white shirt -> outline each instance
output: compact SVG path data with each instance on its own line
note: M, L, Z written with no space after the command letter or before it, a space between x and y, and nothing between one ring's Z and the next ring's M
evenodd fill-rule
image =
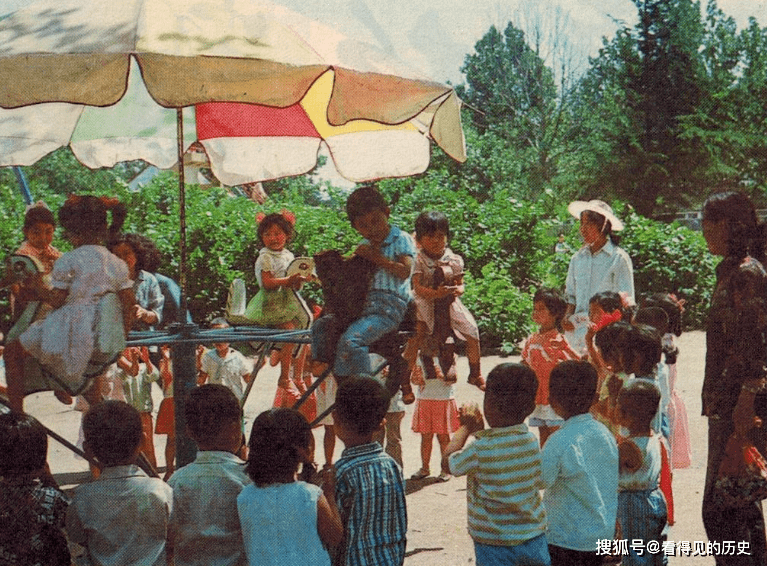
M590 298L600 291L626 292L633 302L635 298L633 276L633 267L631 259L624 250L615 245L609 239L600 250L593 254L588 246L583 247L571 257L567 275L565 293L567 304L575 304L575 314L588 313Z
M245 472L245 462L229 452L217 451L199 451L195 461L176 471L168 482L173 489L174 512L170 527L171 537L174 544L176 566L234 566L247 564L237 509L237 498L244 487L252 482Z
M201 361L201 371L208 375L208 383L221 384L231 389L240 400L243 396L243 377L251 372L251 367L245 357L238 351L230 348L224 358L219 357L217 350L214 348L204 354Z
M598 539L614 539L617 508L618 474L618 453L616 441L607 428L587 413L571 417L554 433L547 439L542 451L542 468L543 480L546 486L543 499L548 519L547 540L549 544L576 551L596 551Z
M173 507L173 495L171 487L158 478L150 478L137 465L106 467L97 480L78 486L75 491L67 513L66 528L69 540L84 548L84 555L73 557L76 564L95 564L107 566L166 566L166 540Z

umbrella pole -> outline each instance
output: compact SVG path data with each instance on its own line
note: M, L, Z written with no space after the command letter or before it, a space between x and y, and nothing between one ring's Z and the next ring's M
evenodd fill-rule
M175 428L176 438L176 469L181 467L195 460L197 448L195 443L186 435L185 399L187 392L196 386L197 373L196 362L196 347L194 343L179 342L173 344L171 348L174 395ZM186 272L187 258L185 192L185 182L183 162L184 150L183 119L183 108L177 108L177 130L179 177L179 209L180 239L179 281L181 289L181 313L187 313L187 287ZM197 325L184 323L178 329L181 335L191 335L196 329Z

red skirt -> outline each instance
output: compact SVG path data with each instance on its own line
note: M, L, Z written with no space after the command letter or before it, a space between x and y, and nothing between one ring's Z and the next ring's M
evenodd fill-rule
M155 433L175 436L175 416L174 401L173 397L169 397L162 400L157 416L156 422Z
M412 424L412 430L417 433L450 434L454 432L460 427L459 416L457 406L455 399L435 400L423 399L417 399Z

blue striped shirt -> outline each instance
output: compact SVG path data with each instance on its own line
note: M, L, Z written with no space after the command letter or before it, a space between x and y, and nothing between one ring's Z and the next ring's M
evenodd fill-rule
M467 504L469 533L473 540L482 544L500 546L516 546L544 533L546 526L546 515L539 490L543 488L541 469L541 456L537 440L524 423L512 426L482 430L476 433L474 442L449 457L450 471L456 476L467 475Z
M383 242L380 249L383 256L390 260L397 261L404 256L415 258L416 252L415 244L411 236L394 225L391 225L389 233ZM400 279L386 269L379 267L374 273L371 290L390 292L408 302L412 297L411 293L410 276L405 279ZM370 244L369 240L364 240L363 244Z
M384 452L380 444L374 442L345 449L335 467L336 477L336 499L345 529L344 555L341 564L348 566L398 566L403 563L406 545L407 519L404 482L401 470L395 461Z

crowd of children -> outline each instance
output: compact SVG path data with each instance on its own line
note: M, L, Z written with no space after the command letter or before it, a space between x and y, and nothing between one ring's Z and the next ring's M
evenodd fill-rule
M8 391L14 413L0 417L1 486L20 501L23 512L0 502L0 543L0 564L53 564L75 562L102 564L249 564L403 564L407 524L400 428L405 404L416 402L411 430L421 435L421 467L410 479L423 480L430 475L434 436L440 449L440 481L467 475L468 526L479 564L570 565L601 564L596 541L618 537L662 542L673 515L670 480L672 468L691 464L685 409L675 388L675 365L682 304L672 296L655 294L635 309L618 292L599 292L590 299L585 359L569 345L561 327L569 305L558 289L540 289L533 297L533 320L539 327L524 343L521 363L500 364L484 379L480 370L479 330L460 298L464 290L462 258L448 249L449 223L442 212L423 212L415 222L415 239L389 222L389 207L374 187L363 187L351 194L346 208L351 224L365 239L354 252L374 264L371 287L361 313L332 345L296 291L307 277L286 274L295 219L284 213L259 218L258 236L263 246L255 266L260 289L245 311L246 317L262 325L286 329L311 326L312 347L284 344L275 357L281 366L275 407L256 417L247 443L243 431L242 397L253 368L249 359L224 341L198 351L198 386L187 394L184 405L188 433L200 449L194 462L174 471L173 449L166 450L167 482L149 476L136 464L141 453L154 466L151 383L159 383L164 395L156 430L173 443L172 381L168 349L126 348L123 340L132 323L160 325L164 298L157 280L145 270L142 243L115 235L124 215L118 203L92 197L71 197L59 215L74 249L40 271L47 274L15 290L21 306L32 298L48 302L54 309L8 346ZM86 396L83 448L102 468L96 481L77 487L70 501L50 484L45 462L47 445L39 423L21 413L25 387L22 368L30 356L39 362L53 389ZM371 364L371 345L403 322L410 297L415 297L417 330L405 349L403 366L394 364L377 380ZM484 391L484 408L456 405L455 341L465 341L469 367L468 382ZM290 407L312 382L312 353L336 348L330 372L302 413ZM37 210L24 232L28 243L47 259L56 255L46 230L53 218ZM107 390L104 378L85 373L95 353L106 365L116 359L111 383L120 400L100 400ZM325 468L316 473L312 424L324 425ZM122 338L95 328L93 318L123 319ZM624 565L663 563L663 556L632 553L622 557ZM52 322L69 327L80 343L63 342ZM345 445L340 460L333 462L336 437ZM88 326L79 319L83 303L89 305ZM224 329L230 325L224 318L212 321L211 328ZM100 300L106 294L115 297L110 311ZM101 245L111 235L110 248L122 261ZM24 521L38 526L22 530Z

